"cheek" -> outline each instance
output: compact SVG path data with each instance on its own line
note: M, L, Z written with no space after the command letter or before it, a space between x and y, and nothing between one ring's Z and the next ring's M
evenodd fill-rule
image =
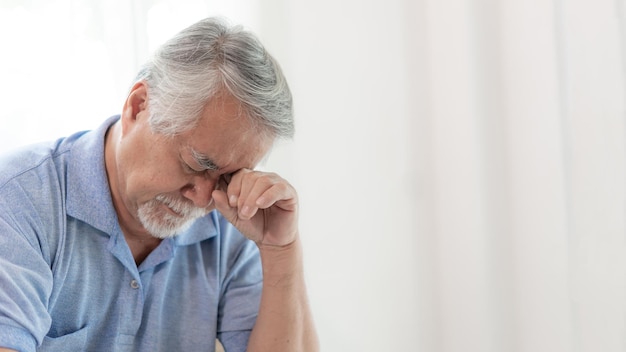
M165 193L179 192L184 187L188 184L187 176L181 169L176 162L161 160L144 168L141 172L141 177L137 180L143 183L143 187L149 192L158 194Z
M178 150L175 144L166 140L146 137L140 140L136 140L132 145L128 145L126 157L124 161L126 190L130 194L134 195L135 201L139 203L152 199L159 194L177 192L186 185L188 181L178 158Z
M162 166L161 167L153 168L149 170L147 169L138 177L134 180L137 187L142 188L144 192L148 193L151 198L158 194L178 192L182 188L185 186L186 182L178 173Z
M121 183L129 196L135 198L135 201L139 203L153 199L158 194L178 192L186 183L181 171L175 168L170 161L162 160L150 160L144 159L142 161L137 160L129 165L125 174L125 180Z

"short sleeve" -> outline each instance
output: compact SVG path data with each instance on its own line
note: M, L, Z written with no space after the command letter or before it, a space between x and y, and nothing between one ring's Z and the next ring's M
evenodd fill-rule
M37 345L41 343L51 324L51 318L47 310L47 305L52 287L52 274L49 266L43 258L41 251L38 247L39 243L36 238L30 238L18 230L11 213L0 203L0 268L0 346L15 349L21 351L34 351Z
M229 223L222 219L220 226L222 244L221 242L223 256L221 265L223 270L220 300L218 310L218 319L217 334L233 337L233 341L244 341L247 345L247 337L254 326L259 308L262 285L262 270L259 252L255 243L247 239L242 235ZM231 332L243 334L230 335ZM231 347L235 352L240 350ZM246 338L236 338L232 336L244 337ZM230 343L226 341L224 347Z
M226 332L218 334L218 338L223 347L226 352L246 352L251 331L236 331L234 332Z

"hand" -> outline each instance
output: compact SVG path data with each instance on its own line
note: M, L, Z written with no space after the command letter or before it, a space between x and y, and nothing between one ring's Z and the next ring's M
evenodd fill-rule
M285 180L276 174L256 171L242 168L230 177L222 177L218 189L214 190L212 194L217 210L243 234L261 246L275 246L282 247L290 244L296 239L298 231L297 221L298 205L297 193L293 187Z

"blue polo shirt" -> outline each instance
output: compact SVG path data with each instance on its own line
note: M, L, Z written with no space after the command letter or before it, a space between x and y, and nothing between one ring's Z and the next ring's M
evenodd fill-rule
M104 161L104 137L107 130L119 117L112 117L95 131L78 133L54 142L30 146L0 158L0 346L26 351L213 351L218 334L224 333L234 344L226 350L244 350L247 337L254 324L258 310L262 281L262 273L258 251L254 243L244 237L216 211L196 221L193 226L176 238L165 240L137 267L120 228L110 195Z

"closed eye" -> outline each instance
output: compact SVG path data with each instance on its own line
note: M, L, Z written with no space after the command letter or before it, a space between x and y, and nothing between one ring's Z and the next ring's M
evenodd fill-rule
M192 148L191 149L191 154L195 162L202 170L206 170L215 171L219 170L220 168L216 163L207 156L202 153L199 152Z
M186 162L182 156L183 155L179 155L179 158L183 171L188 174L195 174L204 173L205 171L204 169L196 168L193 167Z
M196 173L200 173L204 171L194 170L196 169L194 169L186 163L184 161L182 164L185 172L191 174Z

